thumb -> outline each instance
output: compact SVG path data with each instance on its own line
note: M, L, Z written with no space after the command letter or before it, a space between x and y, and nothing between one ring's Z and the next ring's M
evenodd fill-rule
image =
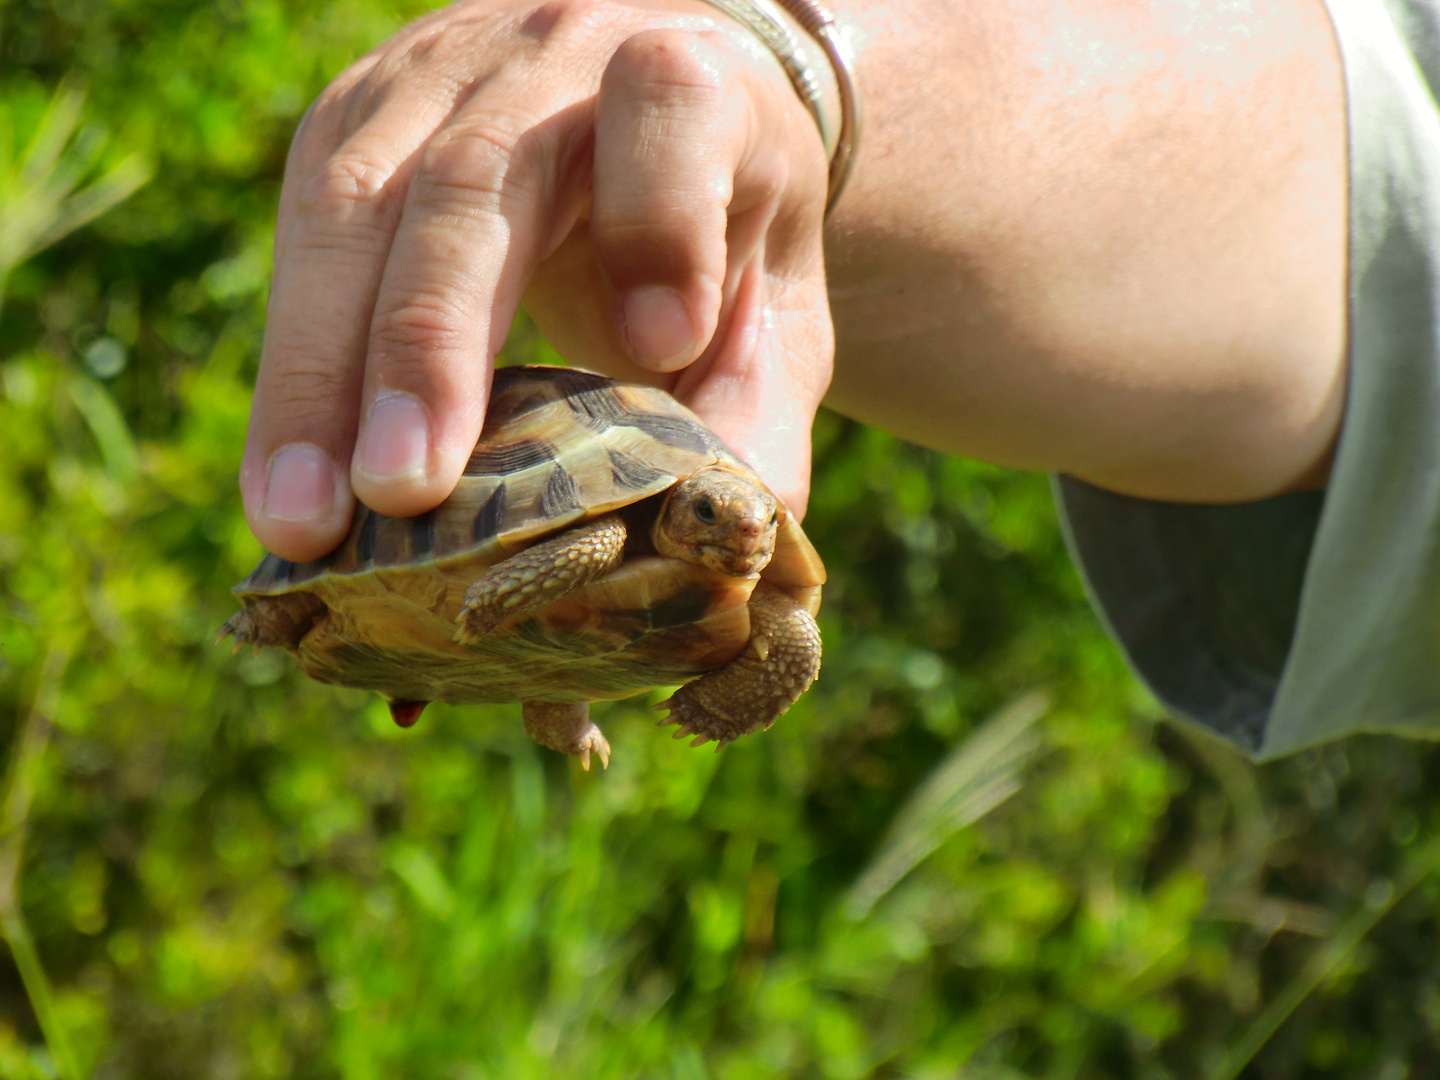
M811 471L811 436L815 415L829 385L833 363L833 336L823 278L787 284L762 273L756 260L740 276L732 316L708 356L682 372L673 393L703 420L751 466L798 520L804 516L808 501Z

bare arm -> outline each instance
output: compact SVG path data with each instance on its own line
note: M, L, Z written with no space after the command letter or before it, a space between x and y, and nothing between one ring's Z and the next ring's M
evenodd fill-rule
M1176 0L1022 0L1004 5L915 0L854 15L866 36L860 69L871 121L859 168L827 232L827 259L838 349L829 405L939 449L1026 468L1064 470L1123 493L1180 501L1239 501L1316 483L1323 475L1343 407L1347 193L1343 80L1330 26L1320 0L1267 0L1244 6Z
M1122 491L1172 499L1246 499L1314 480L1334 437L1343 398L1345 163L1339 64L1319 0L1263 0L1238 13L1218 3L1018 0L1008 5L850 0L840 8L861 33L858 67L870 121L857 172L820 245L825 170L818 135L776 64L735 26L697 0L466 0L420 21L343 73L309 113L292 149L280 211L269 323L241 483L252 528L271 549L291 559L315 558L343 536L356 495L386 514L420 513L448 494L481 427L492 360L520 298L570 361L668 385L738 447L797 512L808 494L810 422L837 364L830 400L838 409L932 446L1024 467L1061 469Z

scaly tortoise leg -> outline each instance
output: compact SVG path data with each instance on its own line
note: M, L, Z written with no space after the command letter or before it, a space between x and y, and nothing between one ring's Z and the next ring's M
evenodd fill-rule
M602 732L590 719L588 703L565 703L523 702L522 707L524 730L540 744L564 753L580 756L583 768L588 772L592 751L600 757L603 768L607 768L611 750Z
M761 580L750 599L751 640L743 652L724 666L688 683L656 708L670 708L670 716L659 724L679 723L675 738L695 735L692 746L715 740L718 750L743 734L768 727L793 704L818 676L821 657L820 635L813 616L786 592Z
M616 568L621 562L627 529L617 515L608 515L583 524L522 551L488 568L466 591L454 640L469 645L494 631L503 621L526 617Z
M234 636L236 650L243 644L250 644L257 649L268 646L279 646L294 651L303 637L327 612L327 607L318 597L305 591L256 598L232 616L222 627L216 638L217 644L227 636Z

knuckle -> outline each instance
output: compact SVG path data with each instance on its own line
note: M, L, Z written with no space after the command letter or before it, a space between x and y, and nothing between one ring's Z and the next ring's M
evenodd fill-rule
M546 0L537 5L518 27L522 36L538 44L548 46L593 48L597 29L614 22L616 14L612 0Z
M263 394L263 410L272 421L294 429L308 431L333 426L337 415L336 403L352 397L351 376L337 366L333 368L314 367L290 369L268 381Z
M681 211L662 212L654 204L642 205L638 204L615 207L594 217L593 225L598 241L610 256L620 251L649 253L646 261L669 264L701 264L707 261L701 254L701 238L713 233L703 215Z
M485 216L500 215L506 200L513 197L534 181L536 172L531 166L535 140L525 137L535 121L519 114L508 116L492 112L484 117L458 122L436 139L425 149L415 184L414 198L429 210Z
M501 177L508 168L516 139L504 124L472 120L454 126L432 141L426 149L422 158L421 173L423 177L450 183L464 183L475 177Z
M303 189L300 199L301 212L307 215L349 221L357 216L381 212L392 201L389 182L395 173L393 167L366 154L343 148L324 163Z
M369 65L357 66L343 73L328 85L315 99L306 113L305 121L336 123L343 120L350 108L350 99L355 89L368 75Z
M409 298L406 302L376 313L371 336L372 347L391 372L410 366L424 366L435 354L452 354L464 347L463 317L454 304L439 296L422 294Z
M464 20L431 28L399 42L378 60L364 87L367 107L361 119L368 119L401 88L408 94L430 97L437 101L456 102L481 76L476 64L476 45L473 20Z
M733 180L727 170L714 168L711 162L690 160L685 169L662 175L646 173L625 180L597 183L591 214L591 229L609 243L641 245L659 241L670 246L693 247L724 236L728 210L734 193Z
M617 80L643 91L714 95L722 89L722 74L713 47L694 34L672 29L652 29L635 34L622 43L616 51L606 72L606 83Z
M338 288L341 281L347 284L377 277L383 268L378 262L391 232L376 222L351 222L343 228L312 228L295 230L287 238L283 264L276 267L275 280L280 283L299 282L316 273L336 276L328 279L331 288ZM281 296L272 298L274 308L292 316L298 314L298 305Z
M521 35L531 40L540 41L554 36L557 30L569 21L573 5L565 3L560 0L548 0L539 4L526 16L519 28Z
M311 131L344 132L351 130L350 119L354 111L356 98L364 95L364 88L372 81L378 57L372 55L361 59L335 77L314 100L306 111L297 132L297 140Z

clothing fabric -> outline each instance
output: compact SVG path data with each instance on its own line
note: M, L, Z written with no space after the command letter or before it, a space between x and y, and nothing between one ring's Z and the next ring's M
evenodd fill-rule
M1325 493L1287 495L1241 506L1178 505L1128 498L1064 476L1054 484L1068 539L1098 610L1137 672L1164 704L1264 759L1362 731L1440 738L1440 106L1440 0L1327 0L1344 64L1349 125L1350 187L1348 398L1331 479Z

